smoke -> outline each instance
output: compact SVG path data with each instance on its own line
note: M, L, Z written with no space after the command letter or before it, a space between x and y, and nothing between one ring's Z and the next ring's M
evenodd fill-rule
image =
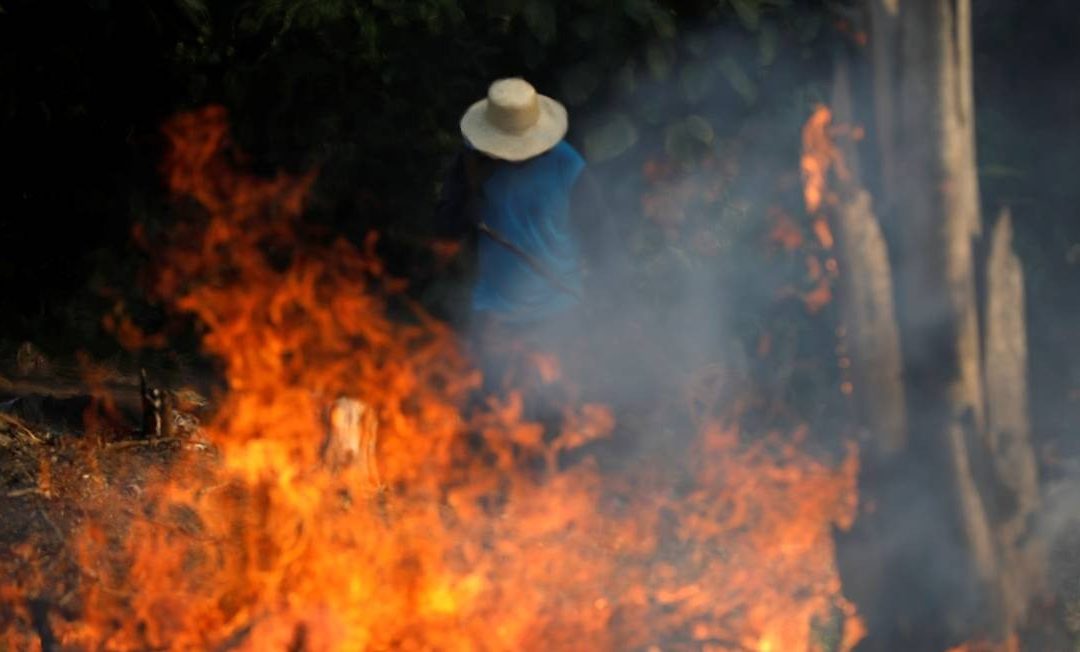
M798 131L816 101L825 100L831 64L821 60L808 63L784 62L772 67L753 104L723 73L724 62L714 62L718 91L687 101L687 76L645 82L631 98L613 97L601 105L571 111L571 141L591 157L590 168L604 187L626 259L619 264L592 270L609 296L591 298L581 320L541 326L544 341L563 343L584 339L590 343L570 356L589 371L588 395L628 415L604 456L675 461L674 449L685 445L702 404L695 402L694 383L712 374L712 410L750 396L761 403L787 405L811 424L815 445L826 452L855 431L854 416L839 389L843 373L834 367L837 317L831 305L812 315L796 290L787 299L777 298L805 279L805 250L790 255L769 246L768 235L778 211L791 216L810 234L797 197ZM1073 422L1078 355L1073 343L1078 313L1071 250L1079 235L1063 218L1075 204L1073 185L1027 178L1017 183L998 162L1011 159L1028 170L1044 169L1047 180L1056 180L1068 166L1047 170L1031 158L1045 147L1056 161L1067 149L1042 133L1039 145L1003 141L1003 132L1022 139L1038 130L1016 109L1031 102L997 85L996 64L1011 57L992 52L1000 24L976 23L978 116L984 233L988 234L1001 205L1012 205L1016 216L1017 248L1025 268L1032 418L1036 445L1052 444L1059 453L1074 452ZM942 608L978 621L983 606L971 584L971 559L948 498L955 488L941 485L943 460L928 453L940 444L915 431L916 452L890 468L872 466L863 472L875 485L891 487L874 507L889 512L889 532L873 531L873 522L852 535L842 554L845 583L863 598L873 594L924 595L919 604L895 605L917 623L939 621ZM1060 480L1046 493L1046 503L1030 533L1059 552L1075 534L1076 482ZM905 342L907 362L914 367L932 367L939 359L945 307L923 304L905 306L904 320L919 338ZM1060 77L1050 72L1027 83L1032 95L1045 98L1039 113L1047 113ZM878 556L899 560L900 575L883 577L859 548L870 539ZM918 275L924 260L898 258L893 250L893 278ZM1061 112L1047 132L1074 138ZM711 44L732 35L719 31L693 36ZM893 241L906 225L888 222L886 227ZM1057 186L1043 199L1031 201L1042 185ZM907 633L882 631L881 640ZM917 408L912 423L924 428ZM948 623L960 631L971 623ZM1039 253L1049 244L1051 260ZM1053 475L1075 472L1050 468ZM701 200L711 190L716 201Z
M813 241L802 210L798 170L801 126L822 95L813 89L827 82L828 62L783 55L764 72L758 72L759 45L734 29L685 34L682 41L702 44L699 55L678 51L685 58L662 79L638 68L633 93L612 92L603 102L570 108L570 140L585 156L606 200L611 227L605 230L602 215L579 216L595 245L585 252L589 295L575 319L546 321L532 329L537 339L579 347L563 357L587 369L587 393L595 399L639 415L664 414L660 422L624 420L628 428L641 430L622 439L616 454L643 446L656 455L663 431L692 428L689 394L706 370L718 379L716 407L753 395L772 402L796 401L804 413L826 413L840 402L831 307L813 315L801 297L811 289L805 251L786 251L769 241L779 215L793 216ZM486 335L472 330L465 338L481 345ZM822 424L819 434L831 438L834 424ZM815 369L800 368L799 358L811 358ZM562 100L560 88L538 90ZM813 251L823 265L830 252ZM685 446L685 434L666 444Z

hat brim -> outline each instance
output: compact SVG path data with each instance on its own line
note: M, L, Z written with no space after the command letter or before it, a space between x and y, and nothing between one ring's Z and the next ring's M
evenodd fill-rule
M536 124L521 133L509 133L498 128L488 121L486 115L487 99L476 102L467 110L460 122L461 132L471 145L480 151L493 157L513 162L526 160L548 151L561 141L567 132L568 122L566 109L558 102L541 94L538 98L539 104L539 117Z

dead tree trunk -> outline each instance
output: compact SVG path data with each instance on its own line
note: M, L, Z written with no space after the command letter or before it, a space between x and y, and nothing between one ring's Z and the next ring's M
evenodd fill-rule
M907 445L908 429L900 343L895 311L892 268L886 242L870 196L860 180L858 155L853 138L838 137L835 144L845 165L831 182L837 190L833 212L840 269L838 296L841 325L850 360L849 377L852 383L852 399L860 436L860 495L864 506L880 503L876 483L889 476L897 458ZM846 596L856 602L873 631L889 631L883 623L892 612L891 585L888 551L897 538L889 523L889 511L863 509L852 530L838 537L839 565ZM856 122L852 91L852 66L847 52L839 52L835 63L832 108L836 125L853 126Z
M886 561L892 583L900 589L893 622L881 623L881 649L929 649L965 637L976 614L994 614L1001 599L996 589L998 558L983 491L987 455L983 454L984 395L972 240L980 231L979 204L975 166L970 53L969 0L931 0L899 3L871 0L872 35L882 40L873 48L875 84L881 166L895 233L897 294L908 395L910 440L893 476L882 485L884 522L909 523L893 558Z
M884 204L893 223L894 272L907 394L908 440L875 487L882 506L876 519L897 538L883 562L891 605L880 605L870 623L873 642L867 649L898 650L941 648L976 635L1005 636L1012 632L1022 609L1005 596L1020 581L1004 569L1017 561L1012 552L1019 539L1014 515L1002 515L1004 495L1025 503L1019 510L1029 514L1036 484L1024 416L1024 363L1015 351L1023 351L1023 314L1017 298L1018 269L1005 244L995 248L987 281L990 292L985 332L980 326L975 243L982 233L975 159L970 20L970 0L927 0L919 2L867 0L871 27L876 132ZM1007 471L1006 457L1021 461L1022 471ZM1007 373L986 372L984 362L1002 365ZM1010 434L994 434L997 421Z
M900 8L900 130L904 145L898 149L897 217L910 225L901 232L903 321L910 379L919 389L920 429L924 445L933 450L944 444L967 545L980 581L989 585L999 576L992 532L973 463L984 440L984 395L972 240L980 235L981 225L975 162L969 8L970 0L935 0L917 3L903 3Z
M1003 210L992 230L986 265L985 335L984 339L987 410L987 440L994 461L997 483L995 526L1000 544L1005 616L1010 623L1022 622L1029 603L1042 588L1044 552L1039 538L1030 536L1030 524L1040 505L1039 486L1028 411L1027 379L1027 338L1026 333L1023 271L1012 246L1012 222L1009 210Z
M834 181L837 192L835 215L839 260L841 269L839 294L842 324L850 353L850 373L860 429L864 431L864 451L876 456L889 457L903 449L907 439L907 421L899 334L895 315L892 271L885 240L869 194L859 179L857 154L851 137L836 141L846 168ZM832 104L834 119L838 125L855 125L848 60L842 54L836 61Z
M871 52L872 80L874 99L874 130L881 170L879 203L886 212L891 212L895 191L897 155L896 148L897 130L896 109L896 95L898 88L899 68L899 0L867 0L870 27L872 31L872 37L869 42Z

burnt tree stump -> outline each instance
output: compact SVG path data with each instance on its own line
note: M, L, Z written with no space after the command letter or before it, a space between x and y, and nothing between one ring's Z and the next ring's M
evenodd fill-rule
M362 479L362 489L376 491L382 487L378 469L376 456L378 424L376 413L372 407L360 400L347 397L340 397L334 401L329 410L327 435L322 448L322 461L333 472L340 472L348 468L356 469Z

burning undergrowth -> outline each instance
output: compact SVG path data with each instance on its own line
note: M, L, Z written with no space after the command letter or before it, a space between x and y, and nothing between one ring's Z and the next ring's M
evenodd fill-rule
M405 299L402 283L386 276L370 240L362 251L345 242L304 237L298 218L311 177L263 179L247 175L229 152L225 113L213 108L177 116L164 129L172 146L163 167L171 192L194 209L161 251L153 290L162 300L201 323L205 351L220 360L227 386L202 434L217 452L183 451L135 496L97 501L70 542L81 573L75 608L49 611L49 630L66 649L429 650L850 650L863 633L854 609L841 595L831 532L849 526L855 514L857 460L853 450L839 466L804 453L806 431L743 433L737 409L702 423L678 476L640 467L601 472L586 447L612 434L618 415L598 404L568 405L557 433L524 419L519 394L502 400L480 395L480 378L460 351L454 333ZM329 406L344 396L369 409L377 437L364 464L328 464L325 450ZM50 578L41 575L9 581L0 596L17 614L5 623L9 644L18 650L38 644L27 599L40 594Z

